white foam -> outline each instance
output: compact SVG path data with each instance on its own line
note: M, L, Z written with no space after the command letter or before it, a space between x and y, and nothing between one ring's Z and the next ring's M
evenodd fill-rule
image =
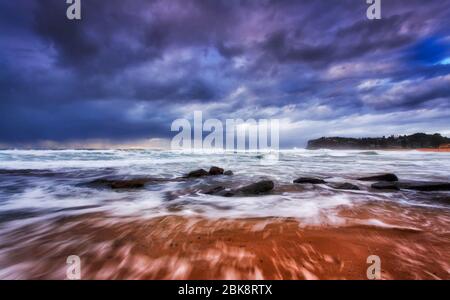
M261 164L261 159L275 160L270 154L259 156L255 153L195 154L171 151L135 150L131 151L119 150L12 150L0 151L0 169L24 169L49 170L69 175L79 171L81 177L74 179L69 176L62 181L59 175L52 177L10 177L1 174L4 184L26 189L15 192L0 191L0 211L21 210L52 210L74 208L86 206L99 206L91 210L106 210L119 215L135 215L156 216L176 213L168 208L172 205L178 205L181 209L177 214L203 215L209 217L292 217L299 218L311 223L324 222L339 222L338 209L343 206L348 207L367 201L396 201L396 203L408 203L408 196L397 193L388 193L376 194L366 191L338 191L325 186L303 191L261 197L229 198L211 196L199 193L181 196L169 202L164 197L165 192L173 192L191 187L188 183L166 183L146 189L134 191L122 191L102 190L76 186L81 182L91 180L89 176L84 178L83 172L97 172L96 177L104 176L102 169L111 167L113 175L133 175L171 178L181 176L192 170L217 165L234 172L235 176L219 179L243 184L265 178L273 179L276 184L292 184L293 179L302 176L321 176L332 182L357 182L353 180L360 175L388 172L396 173L402 180L450 180L450 153L426 153L415 151L376 151L378 155L365 155L362 151L316 150L295 149L278 151L279 160L269 164Z

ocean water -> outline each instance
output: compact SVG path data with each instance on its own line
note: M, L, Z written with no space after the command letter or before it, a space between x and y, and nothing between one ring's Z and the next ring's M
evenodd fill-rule
M12 222L20 223L59 216L101 211L116 216L156 217L170 214L203 216L209 218L225 217L234 218L263 217L290 217L302 219L306 223L337 222L336 208L351 207L365 202L384 201L413 206L439 207L447 211L449 192L423 192L405 191L389 193L372 191L369 187L371 183L356 181L356 177L387 172L395 173L402 180L439 181L450 181L450 153L430 153L411 151L349 151L296 149L281 151L277 161L269 155L258 155L254 153L196 154L171 151L131 150L63 150L59 151L31 150L14 150L0 151L0 224ZM254 197L237 197L227 198L204 194L206 189L219 185L235 188L262 179L272 179L275 183L275 190L269 195ZM130 190L114 190L86 185L90 181L101 178L128 179L146 177L172 180L149 185L142 189ZM331 183L348 182L361 186L361 191L349 191L337 190L328 185L311 186L307 185L300 187L291 183L299 176L319 176ZM211 165L234 171L234 176L222 176L185 180L175 180L190 171L200 168L208 169Z
M84 278L110 279L115 278L189 278L196 268L193 259L209 266L207 270L219 272L218 278L255 278L256 262L245 269L238 269L242 262L233 258L239 253L254 256L250 252L228 246L224 241L218 240L210 244L203 242L203 238L211 236L210 232L219 232L232 224L247 222L237 233L247 234L262 233L270 222L294 220L302 230L340 231L341 226L365 226L379 231L369 236L362 233L354 241L346 239L340 241L342 247L351 243L360 248L360 240L364 239L370 249L385 245L394 252L384 255L396 257L395 263L404 268L408 278L449 278L448 247L450 243L450 192L419 192L403 190L395 192L377 191L370 188L371 182L357 181L358 177L388 172L397 174L400 180L450 182L450 153L429 153L413 151L348 151L295 149L280 151L277 160L273 154L259 155L255 153L197 154L172 151L134 150L14 150L0 151L0 279L32 278L65 279L66 256L74 254L81 255L86 266ZM274 180L275 189L267 195L248 197L225 197L209 195L204 192L218 185L230 188L237 188L263 179ZM128 179L142 177L160 179L140 189L118 190L88 184L97 179ZM281 267L291 273L293 269L304 270L295 264L295 252L291 255L274 245L266 249L276 271ZM190 171L217 166L234 172L234 176L211 176L195 179L179 179ZM323 251L337 256L334 247L322 249L295 244L299 251L306 251L304 258L327 257ZM314 185L295 185L292 181L301 176L323 177L328 184ZM352 182L360 187L360 191L346 191L333 188L334 183ZM195 231L202 239L196 241L203 252L198 252L189 239ZM365 262L366 257L357 257L354 263ZM194 251L192 256L185 256L188 249ZM280 259L272 260L274 250ZM275 273L266 278L278 278ZM180 250L174 250L173 245L178 245ZM295 278L302 278L301 271Z

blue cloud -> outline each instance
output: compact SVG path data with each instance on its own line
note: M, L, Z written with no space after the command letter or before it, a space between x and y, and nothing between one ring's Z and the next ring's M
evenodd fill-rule
M437 36L432 36L434 37L429 37L420 41L413 46L410 53L410 60L414 63L430 65L438 63L442 61L447 58L450 54L450 42L443 37Z

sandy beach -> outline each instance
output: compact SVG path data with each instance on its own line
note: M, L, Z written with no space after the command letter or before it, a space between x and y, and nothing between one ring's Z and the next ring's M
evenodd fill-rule
M59 219L52 223L23 227L9 234L6 239L22 243L21 248L5 242L0 248L7 253L2 262L16 267L2 270L2 274L12 276L20 271L26 279L61 279L65 277L65 261L68 255L79 255L82 261L82 279L355 279L362 280L367 279L367 256L377 255L381 258L382 279L450 279L450 235L439 217L414 228L410 223L420 224L416 218L429 219L433 217L433 212L411 211L408 218L393 219L396 210L402 207L389 207L391 213L386 215L383 222L363 222L369 215L369 210L342 210L340 214L349 216L352 221L340 226L306 226L297 220L290 218L225 219L211 220L203 218L170 216L151 219L146 221L125 219L112 221L104 214L93 214ZM38 233L39 238L30 239Z
M376 254L381 260L381 279L450 279L450 223L448 169L450 159L446 153L375 151L296 150L281 152L277 163L255 154L198 155L159 151L94 151L90 150L50 151L0 151L0 249L0 279L67 279L68 256L77 255L81 261L81 279L367 279L368 257ZM231 170L232 174L226 176L222 170Z

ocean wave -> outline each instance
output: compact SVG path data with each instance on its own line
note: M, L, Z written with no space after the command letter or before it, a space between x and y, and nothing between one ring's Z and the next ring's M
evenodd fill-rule
M0 212L48 210L48 215L78 212L87 209L107 211L114 215L136 215L151 217L171 214L204 216L213 218L228 217L232 218L263 217L290 217L302 219L307 223L328 222L339 219L339 212L342 207L353 207L365 202L382 201L414 205L446 207L448 194L427 194L404 191L396 193L376 192L370 190L370 183L357 182L355 178L368 174L392 172L404 180L450 181L450 155L409 152L376 151L377 155L369 154L360 151L318 150L280 150L274 164L261 163L269 153L258 156L253 153L200 154L184 153L177 151L127 150L12 150L0 151ZM203 192L219 184L234 189L264 178L275 181L275 189L270 195L255 197L224 197L208 195ZM114 190L86 185L96 180L129 179L134 178L152 178L152 183L139 190ZM201 168L208 169L213 164L234 172L234 176L180 180L189 171ZM297 187L291 181L302 176L317 176L326 179L329 185ZM359 185L362 189L358 191L348 191L336 190L332 185L344 182Z

